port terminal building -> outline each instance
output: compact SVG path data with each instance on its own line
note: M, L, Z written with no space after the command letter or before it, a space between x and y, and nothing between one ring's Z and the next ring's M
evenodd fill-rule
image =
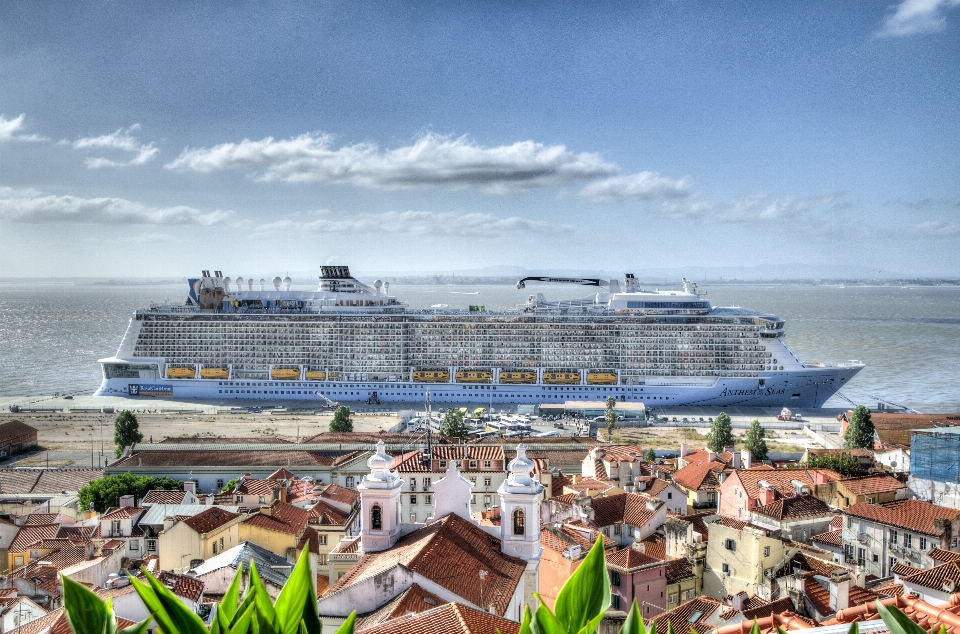
M540 404L539 409L540 414L555 415L569 415L587 419L604 416L606 412L606 403L602 401L566 401L561 404ZM613 409L618 419L624 422L629 421L634 422L646 420L646 406L641 402L633 402L617 401Z

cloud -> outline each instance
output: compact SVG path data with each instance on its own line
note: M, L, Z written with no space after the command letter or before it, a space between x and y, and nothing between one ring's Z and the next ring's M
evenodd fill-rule
M515 216L503 218L486 213L465 213L414 211L349 214L335 214L327 209L316 213L321 217L315 220L286 219L261 225L256 228L257 233L274 233L278 232L319 234L380 235L386 234L449 237L489 237L511 235L519 233L551 234L571 232L574 228L570 226L526 219Z
M645 200L668 199L684 197L689 194L689 186L686 178L678 180L663 176L656 172L645 171L634 174L614 176L590 183L585 186L580 190L579 195L588 198L594 202L607 203L621 202L628 199Z
M21 114L17 117L10 119L6 118L4 114L0 113L0 142L12 140L24 142L38 142L47 141L47 138L36 134L16 134L22 128L25 118L25 114Z
M920 223L911 228L910 233L915 236L920 237L946 238L953 237L960 235L960 223L954 222L946 222L942 220L928 220Z
M960 5L960 0L902 0L886 18L880 30L875 34L879 37L897 37L917 34L932 33L943 31L946 26L945 11Z
M505 194L617 175L619 171L616 165L604 161L596 153L573 153L561 145L547 145L530 141L492 147L482 147L465 137L455 138L428 133L410 145L387 150L370 143L333 147L331 136L306 134L283 141L268 137L258 141L245 140L239 143L226 143L209 148L185 149L177 159L166 165L169 169L181 171L211 172L232 169L250 170L256 180L301 183L345 184L382 189L426 188L458 189L472 187L488 193Z
M686 200L665 201L653 207L653 211L674 219L697 219L715 223L751 223L775 221L807 216L815 211L825 209L833 203L842 204L841 194L796 198L773 198L764 194L744 194L726 202L717 202L694 198Z
M233 216L233 212L219 210L205 213L187 206L153 207L137 202L119 198L94 198L88 199L71 196L46 195L33 189L15 189L0 186L0 221L28 224L44 224L61 223L129 225L196 225L205 226L221 224Z
M135 154L137 155L128 161L117 161L101 157L88 158L85 163L88 168L95 169L106 167L121 167L142 165L153 159L160 150L152 144L141 144L138 138L130 134L140 128L140 124L134 124L125 130L121 128L110 134L93 137L80 138L72 143L73 149L113 149Z

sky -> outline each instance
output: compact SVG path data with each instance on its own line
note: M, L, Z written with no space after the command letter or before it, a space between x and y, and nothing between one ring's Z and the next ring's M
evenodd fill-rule
M242 276L316 272L323 263L347 264L360 271L451 271L510 265L535 270L642 270L655 268L816 265L917 276L960 276L960 0L741 3L635 0L628 2L383 2L250 3L0 2L0 270L5 277L84 276L194 276L203 268Z

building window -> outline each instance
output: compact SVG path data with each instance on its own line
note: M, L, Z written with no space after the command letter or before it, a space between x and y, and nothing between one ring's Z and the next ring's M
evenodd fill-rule
M695 590L693 589L689 589L686 594L687 596L686 595L687 600L691 600L696 597L695 596Z
M259 496L259 502L260 504L264 504L266 503L265 498L265 496Z
M890 544L893 545L897 545L898 543L898 531L896 530L891 530L890 533Z
M897 562L898 561L896 557L891 556L889 559L889 571L892 575L892 568L896 566Z
M873 554L872 557L873 563L879 563L879 555L877 554Z
M151 540L146 540L146 545L148 552L156 552L157 548L157 540L153 539L149 539Z
M417 503L417 496L415 495L410 495L410 499L409 497L410 503L412 505L416 505Z
M477 462L476 460L473 460L469 461L469 468L474 469L478 468L477 467Z
M619 536L621 533L621 525L619 524L615 524L614 527L614 535Z
M129 550L134 551L138 551L139 549L139 540L131 540L128 542L129 546Z
M416 488L416 478L411 477L413 478L410 478L410 490L415 492Z
M523 510L518 508L514 510L512 515L513 521L513 534L519 536L525 535L525 515Z
M425 495L425 504L429 506L430 505L432 505L432 496L430 495Z
M411 513L410 516L410 522L413 523L417 523L417 514L415 513Z
M724 544L726 549L727 550L731 551L735 551L736 549L736 542L732 539L726 539Z
M620 597L618 594L612 593L611 598L611 605L614 610L619 610L620 606Z
M476 503L476 497L477 496L473 495L471 497L471 505L475 505Z
M491 478L484 478L484 486L486 487L490 487L492 482Z
M867 500L869 504L874 504L875 502L875 498L873 497L871 497Z
M345 479L345 487L350 488L354 487L354 477L352 476L347 476Z
M919 537L919 547L921 551L925 551L927 548L927 538L923 536Z
M218 545L215 541L213 544L212 551L215 556L218 552Z
M612 586L620 586L620 573L617 571L611 571L610 576L610 581Z
M484 468L491 468L491 461L489 460L485 460L484 463Z
M470 480L471 484L476 485L477 480L476 477L471 477Z
M722 564L722 572L726 574L729 574L729 565L725 562L723 563Z
M668 500L672 500L672 492L668 492L667 495Z
M217 491L222 491L223 487L224 488L225 484L224 480L221 478L216 480L216 485Z
M371 525L373 530L382 530L382 508L378 505L374 505L371 510Z
M864 548L857 548L857 562L861 567L865 565L866 561L866 556Z
M319 534L318 537L318 541L319 545L327 545L327 537L329 537L325 534Z
M447 466L447 462L446 460L443 460L439 461L439 466L441 469L445 469Z
M904 537L904 547L909 548L913 547L912 546L912 534L905 534Z
M424 490L428 490L430 487L432 483L432 479L428 477L425 477L423 481L423 486Z
M769 557L770 555L770 546L765 546L764 549L764 557Z
M669 596L669 601L668 601L670 605L674 605L677 603L678 599L678 593L671 593Z
M492 497L489 495L485 495L484 498L484 504L488 506L492 503Z

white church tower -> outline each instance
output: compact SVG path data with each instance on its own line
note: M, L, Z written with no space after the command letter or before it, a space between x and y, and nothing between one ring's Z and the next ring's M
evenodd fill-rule
M525 456L526 450L525 445L518 445L516 457L508 464L509 475L499 489L501 521L501 536L502 552L529 561L539 561L541 553L541 519L540 512L544 488L542 484L531 476L534 466L533 461Z
M386 454L384 441L377 442L376 452L366 461L371 473L364 476L358 487L361 503L361 550L366 553L386 550L394 545L400 533L400 498L403 481L397 474L390 471L394 463L394 458Z

